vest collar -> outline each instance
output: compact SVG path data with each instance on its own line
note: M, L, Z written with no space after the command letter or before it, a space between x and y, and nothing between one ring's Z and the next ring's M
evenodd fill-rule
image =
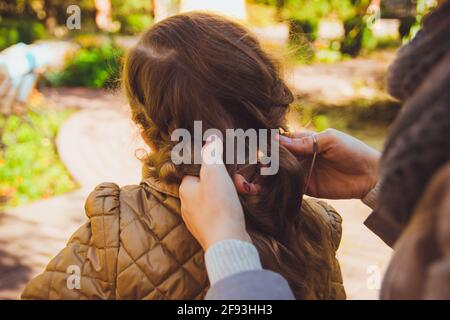
M155 190L173 197L179 198L179 184L169 184L159 181L157 178L153 177L147 177L141 182L144 184Z

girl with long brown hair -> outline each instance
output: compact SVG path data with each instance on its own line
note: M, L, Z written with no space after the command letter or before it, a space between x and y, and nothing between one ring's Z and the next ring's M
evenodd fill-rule
M143 181L139 186L119 187L113 184L102 184L87 198L86 209L90 221L77 232L63 251L49 265L45 273L29 283L23 295L26 298L42 297L37 288L48 287L48 298L59 297L178 299L202 298L208 286L203 261L203 252L187 231L179 215L178 185L185 175L198 175L200 166L193 164L174 164L171 159L171 151L177 142L171 139L172 132L181 127L193 133L194 121L201 121L204 130L214 128L225 134L226 129L286 129L285 118L288 107L293 101L293 95L281 78L278 63L265 52L247 29L236 23L218 16L202 13L189 13L174 16L162 21L143 34L139 42L129 53L124 64L123 83L130 105L133 119L140 128L142 136L153 152L144 160ZM226 166L230 176L239 177L236 182L250 235L260 254L264 267L280 273L286 278L298 299L341 299L345 297L339 265L335 256L341 238L341 218L331 207L321 201L302 199L307 165L280 145L279 154L279 172L274 175L260 175L260 164L232 164ZM81 265L81 276L86 283L74 292L62 287L65 277L65 268L70 264Z

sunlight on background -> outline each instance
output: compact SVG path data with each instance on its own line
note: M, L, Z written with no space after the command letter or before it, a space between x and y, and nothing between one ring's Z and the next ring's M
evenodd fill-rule
M182 0L180 6L180 11L185 12L197 10L208 11L219 13L226 16L232 17L238 19L245 20L247 15L246 10L246 0L229 0L225 1L217 0Z

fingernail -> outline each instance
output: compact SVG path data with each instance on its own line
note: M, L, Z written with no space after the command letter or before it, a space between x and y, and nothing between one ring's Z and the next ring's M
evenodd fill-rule
M215 141L216 137L216 135L211 135L209 136L208 136L205 142L205 144L208 144L214 141Z
M292 139L288 137L281 135L279 135L279 138L280 142L289 144L290 143L292 142Z
M243 183L245 191L248 193L252 192L251 191L251 187L249 183L245 181Z
M255 195L259 194L260 188L261 187L257 184L252 183L252 194Z

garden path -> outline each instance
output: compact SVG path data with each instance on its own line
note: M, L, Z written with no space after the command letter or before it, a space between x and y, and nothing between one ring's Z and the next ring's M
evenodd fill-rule
M62 249L70 236L86 219L84 212L84 202L87 195L97 183L109 181L124 185L138 182L140 175L139 161L134 157L135 150L144 147L128 116L124 110L123 99L107 91L79 89L50 89L43 92L53 106L76 107L81 109L62 126L57 138L57 146L60 157L80 186L78 190L56 197L39 201L8 210L0 215L0 299L17 299L27 281L41 272L50 259Z

